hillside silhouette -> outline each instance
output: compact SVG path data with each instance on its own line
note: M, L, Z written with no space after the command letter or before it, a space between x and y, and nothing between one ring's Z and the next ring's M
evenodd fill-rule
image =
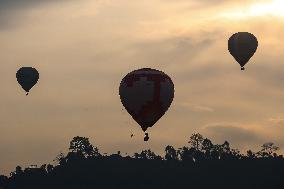
M230 189L234 188L239 189L247 188L254 189L265 188L269 189L276 188L284 188L284 156L276 154L279 148L270 142L262 145L260 151L256 152L248 150L246 154L242 154L239 150L231 148L229 142L226 141L222 144L213 144L210 139L204 138L200 133L194 133L190 138L188 145L177 149L171 146L165 146L165 157L156 154L150 150L144 150L139 153L135 153L131 156L122 156L119 150L116 154L108 155L102 155L97 148L90 143L88 138L78 136L73 138L70 144L69 151L66 155L62 153L56 157L57 166L49 164L38 167L34 165L24 169L19 166L8 176L0 176L0 189L79 189L129 189L139 189L190 188L223 188Z

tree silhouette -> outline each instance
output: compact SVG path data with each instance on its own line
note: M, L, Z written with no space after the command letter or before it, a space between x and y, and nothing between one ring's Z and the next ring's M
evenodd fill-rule
M203 137L200 133L194 134L190 137L189 146L180 147L177 151L173 146L167 145L165 148L165 156L163 157L150 150L143 150L139 153L134 153L132 157L128 155L124 157L122 151L109 155L105 154L101 155L97 147L93 146L86 137L75 137L71 140L69 150L66 156L61 152L56 158L57 165L45 164L41 166L30 166L24 170L19 166L11 173L10 177L0 176L0 188L9 189L39 189L65 189L81 188L85 189L100 188L122 189L143 188L152 189L161 188L165 189L170 188L239 188L237 189L252 188L284 188L284 184L282 181L284 173L284 161L283 156L276 153L280 148L271 142L263 144L260 151L255 153L249 149L244 156L238 149L232 149L228 140L221 144L213 144L210 139Z
M205 138L202 143L202 147L201 149L204 153L205 159L210 160L208 159L212 159L212 151L214 150L214 146L212 142L207 138Z
M169 145L167 146L166 146L165 150L166 154L165 155L165 159L169 161L172 160L178 160L178 153L175 149L175 148Z
M250 150L248 150L247 153L247 155L246 155L248 159L252 160L256 158L257 158L257 154Z
M58 154L54 161L58 162L60 166L61 164L62 166L66 164L67 159L65 157L64 153L60 152L60 154Z
M268 143L264 143L261 147L263 148L258 152L257 151L257 155L263 158L266 158L273 157L273 155L274 153L279 150L279 147L275 146L274 143L270 142L266 142ZM274 156L278 156L276 155L274 155Z
M85 158L92 157L100 155L97 147L94 148L92 144L90 144L89 139L85 137L81 137L77 136L78 137L74 137L70 143L69 151L78 155L81 155L85 157Z
M185 147L179 148L178 153L179 155L181 160L185 162L193 162L195 161L194 156L195 150L196 152L195 148L191 148L187 147L183 146Z
M47 174L48 173L52 173L52 172L54 168L54 166L50 164L49 163L46 167Z
M147 150L145 150L141 151L140 155L139 153L135 153L134 156L135 159L139 159L150 160L161 160L162 158L161 156L157 155L149 149Z
M204 140L202 135L198 133L193 133L190 138L189 142L188 142L194 149L199 150L200 150L201 146L201 145L203 141Z

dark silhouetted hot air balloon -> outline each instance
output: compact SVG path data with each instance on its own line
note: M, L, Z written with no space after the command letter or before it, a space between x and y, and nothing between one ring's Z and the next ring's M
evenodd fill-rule
M28 94L31 89L37 82L39 78L39 74L37 70L35 68L29 67L22 67L17 71L16 76L18 82L21 86L26 92L26 95L28 95Z
M170 106L173 100L174 96L174 85L170 77L164 73L155 69L147 68L137 70L133 71L126 75L122 80L120 84L119 91L120 98L123 105L127 111L132 117L141 127L144 132L150 127L151 127L163 116ZM149 138L147 132L144 139L146 142Z
M254 54L256 51L258 46L258 42L256 37L252 34L247 32L239 32L234 34L229 38L228 43L228 49L230 53L240 65L241 66L241 70L244 70L244 66Z

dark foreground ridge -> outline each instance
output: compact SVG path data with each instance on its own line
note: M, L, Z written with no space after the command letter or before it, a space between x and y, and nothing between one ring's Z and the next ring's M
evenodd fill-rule
M189 146L176 149L170 145L165 148L166 155L162 157L149 150L145 150L140 153L136 153L132 156L122 156L120 152L110 155L102 155L97 148L90 144L88 138L80 137L74 137L70 144L69 153L65 155L61 153L55 160L59 163L55 166L51 165L43 165L38 168L35 166L24 169L18 166L15 171L11 173L10 177L0 176L0 189L81 189L161 189L170 188L174 189L185 188L191 188L195 189L206 188L223 188L230 189L234 188L241 189L247 188L252 189L258 189L262 188L271 189L275 188L279 189L284 188L284 161L283 156L276 153L279 148L272 143L266 143L261 146L261 150L257 152L247 151L247 154L242 154L236 149L231 149L229 144L226 140L223 145L213 144L209 139L205 139L199 134L194 134L190 137Z

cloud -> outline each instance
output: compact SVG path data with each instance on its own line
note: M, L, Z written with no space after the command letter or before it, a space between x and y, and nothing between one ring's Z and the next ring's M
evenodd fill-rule
M186 73L189 65L193 70L197 66L193 65L199 62L195 61L197 57L199 57L206 52L206 50L214 45L216 41L220 37L221 31L216 31L214 30L209 32L205 31L196 31L187 33L177 34L171 33L165 37L159 37L155 39L146 39L142 40L140 39L133 43L129 48L133 52L133 56L138 57L138 63L143 64L150 64L155 65L164 69L170 69L172 73L175 72L182 72ZM187 76L191 76L189 73Z
M195 112L214 112L215 110L211 107L206 106L202 105L198 105L191 103L180 103L181 108L185 108Z
M276 124L278 126L284 126L284 118L280 117L271 117L273 118L269 118L268 121L274 123L272 124Z
M47 3L58 2L58 0L11 0L0 0L0 13L11 11L33 7L38 5ZM59 0L64 2L65 1L67 2L68 0Z
M5 29L9 28L13 26L17 23L18 24L20 20L24 19L24 15L22 13L32 8L33 8L47 4L59 2L68 2L68 0L0 0L0 29Z
M262 133L250 128L245 128L245 126L234 123L216 123L214 124L210 124L205 126L202 130L202 132L204 132L206 137L212 138L218 143L222 143L226 140L231 143L232 146L235 147L239 148L241 150L245 150L250 148L254 148L261 145L265 142L267 142L265 137L264 137Z
M214 112L214 109L210 107L197 105L197 106L194 107L194 110L202 112Z
M219 123L214 123L208 124L202 127L199 131L206 137L213 139L214 142L220 144L226 140L230 143L233 148L237 148L243 152L249 149L256 151L260 150L261 145L267 142L273 142L280 147L280 153L283 153L283 149L284 143L283 137L279 132L279 128L275 127L268 127L264 123L250 124L242 124L236 123L223 122ZM282 119L269 119L272 121L278 121L282 122Z

